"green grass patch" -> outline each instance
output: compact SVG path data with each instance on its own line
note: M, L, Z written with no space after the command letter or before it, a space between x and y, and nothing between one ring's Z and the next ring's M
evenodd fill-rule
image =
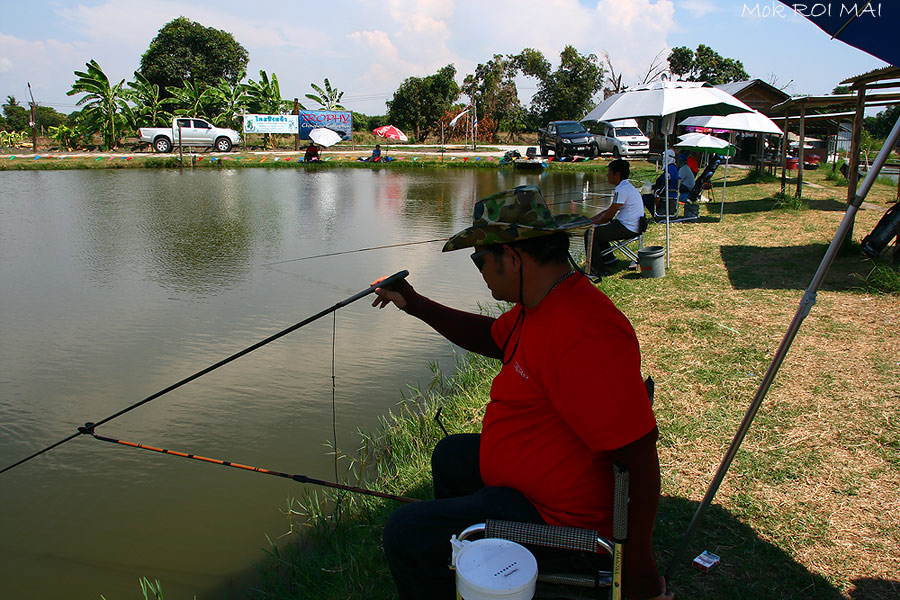
M863 279L863 288L870 293L900 296L900 271L890 265L884 264L877 264L872 269Z

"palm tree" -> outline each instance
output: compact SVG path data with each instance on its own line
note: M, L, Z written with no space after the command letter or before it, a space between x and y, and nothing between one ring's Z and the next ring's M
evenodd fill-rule
M85 121L93 130L102 132L105 145L109 148L115 148L118 142L117 129L117 124L121 125L122 117L119 111L128 109L123 88L125 82L124 78L117 85L112 85L100 66L95 60L91 59L86 65L88 71L74 71L77 78L67 95L85 94L75 105L85 107L82 112Z
M344 93L337 90L331 87L329 80L325 77L324 82L325 88L324 90L312 82L311 87L319 94L305 94L306 97L320 104L324 110L347 110L339 103Z
M162 96L159 85L152 83L139 71L134 71L135 80L126 84L129 89L124 90L124 95L135 104L126 114L126 119L132 128L165 126L169 124L172 114L164 110L163 106L171 102Z

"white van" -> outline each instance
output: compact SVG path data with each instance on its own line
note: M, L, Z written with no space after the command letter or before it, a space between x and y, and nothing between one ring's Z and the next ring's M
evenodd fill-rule
M624 119L610 122L596 121L583 121L584 126L595 136L600 152L611 153L616 158L650 154L650 141L640 129L635 119Z

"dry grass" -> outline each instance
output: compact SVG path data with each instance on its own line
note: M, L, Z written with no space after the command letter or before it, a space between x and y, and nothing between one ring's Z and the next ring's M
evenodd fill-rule
M772 577L770 597L900 598L900 314L897 296L864 294L861 283L872 264L855 251L838 256L714 502L723 510L711 511L689 553L692 558L704 548L723 556L722 568L705 576L684 568L672 586L692 597L762 597L748 591ZM674 548L697 504L702 498L842 218L846 191L825 180L824 173L807 173L806 179L824 187L804 188L808 210L772 210L779 184L739 185L745 172L730 172L724 221L718 222L719 204L710 204L700 223L671 226L672 263L665 279L634 281L634 274L621 271L601 284L634 322L641 343L645 371L656 378L664 486L661 526L674 529L660 534L664 557ZM856 220L856 240L871 230L897 191L878 184ZM654 225L644 244L664 243L664 225Z

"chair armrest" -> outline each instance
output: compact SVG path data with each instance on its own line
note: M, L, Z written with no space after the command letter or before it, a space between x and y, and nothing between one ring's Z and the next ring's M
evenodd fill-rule
M608 540L600 536L597 531L568 527L562 527L540 524L492 520L487 520L485 526L485 536L502 538L526 545L535 545L597 553L602 549L613 556L613 544Z

